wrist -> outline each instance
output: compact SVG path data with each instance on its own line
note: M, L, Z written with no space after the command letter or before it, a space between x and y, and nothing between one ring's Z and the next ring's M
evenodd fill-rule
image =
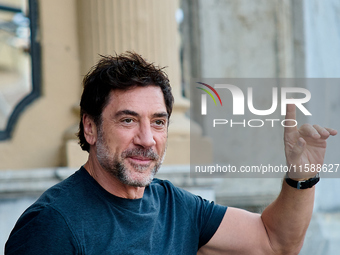
M297 171L295 166L294 164L293 169L288 169L290 170L286 172L285 178L289 178L296 181L306 181L310 179L311 178L315 177L319 172L320 171L309 171L308 169L304 169L302 171L299 166L299 171Z
M305 177L306 176L302 176L298 174L287 172L285 176L285 178L287 178L291 179L295 181L305 181L309 179L314 177L316 175Z
M313 177L306 179L308 180L302 179L293 179L289 177L288 173L287 171L285 178L286 183L290 186L297 189L307 189L312 187L319 182L320 178L318 173Z

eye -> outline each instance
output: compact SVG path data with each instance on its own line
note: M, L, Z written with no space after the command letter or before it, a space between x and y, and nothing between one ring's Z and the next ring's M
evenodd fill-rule
M163 120L156 120L155 123L157 126L164 126L166 122Z
M133 122L133 119L129 118L126 118L122 120L123 123L127 123L128 124Z

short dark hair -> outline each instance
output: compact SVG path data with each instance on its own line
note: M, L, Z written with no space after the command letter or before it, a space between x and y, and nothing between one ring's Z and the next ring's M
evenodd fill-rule
M174 101L167 74L163 71L164 67L160 67L148 62L141 56L133 52L126 52L122 54L113 56L102 56L98 63L94 66L91 69L83 79L83 91L80 103L80 118L79 131L77 135L79 139L79 143L82 149L89 152L90 146L86 140L84 134L84 128L82 119L84 114L88 114L94 121L98 128L101 124L101 115L103 110L108 103L111 90L128 90L138 86L146 86L153 85L158 86L162 89L168 115L170 117Z

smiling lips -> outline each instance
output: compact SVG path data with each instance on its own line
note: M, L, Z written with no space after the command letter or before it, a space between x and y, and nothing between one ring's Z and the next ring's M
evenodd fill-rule
M148 164L155 159L148 157L134 156L130 156L132 157L126 157L133 161L137 164Z
M135 168L144 168L142 169L149 167L152 162L153 161L157 161L159 157L157 153L156 153L150 148L146 149L142 148L133 148L135 149L131 149L125 150L122 154L122 158L126 158Z
M125 150L122 154L122 158L129 158L136 161L145 162L149 162L153 160L158 160L159 157L157 153L156 153L150 148L146 149L142 148L133 148L135 149L131 149Z

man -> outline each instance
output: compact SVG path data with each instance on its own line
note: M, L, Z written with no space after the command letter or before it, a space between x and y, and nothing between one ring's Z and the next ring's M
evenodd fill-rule
M165 154L169 121L173 104L173 99L168 79L162 69L148 63L140 56L134 53L127 53L114 57L103 57L84 79L84 89L81 100L81 113L80 130L78 135L82 149L89 152L89 159L82 168L69 178L48 190L20 217L6 244L5 254L164 254L299 254L312 213L315 184L318 179L314 173L307 172L283 182L282 190L278 198L259 215L234 208L228 208L209 202L173 186L170 182L153 178L160 167ZM300 128L286 128L284 136L287 163L292 165L323 164L327 137L337 134L335 130L323 128L316 126L304 125ZM295 119L295 108L291 104L288 109L286 119ZM309 186L305 189L298 189L294 185Z

